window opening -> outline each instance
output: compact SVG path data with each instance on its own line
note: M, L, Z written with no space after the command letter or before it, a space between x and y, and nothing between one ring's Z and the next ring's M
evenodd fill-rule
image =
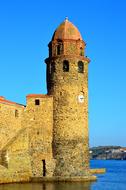
M46 176L46 164L45 159L42 160L43 166L43 176Z
M84 50L81 46L80 51L80 55L83 56L84 56Z
M66 60L64 60L63 65L63 71L65 72L69 72L69 62Z
M35 105L40 105L40 100L38 99L35 100Z
M61 53L61 46L59 45L57 45L57 55L60 55Z
M83 73L84 71L84 63L81 61L79 61L78 64L78 71L79 73Z
M18 117L19 115L19 114L18 110L15 110L15 117Z

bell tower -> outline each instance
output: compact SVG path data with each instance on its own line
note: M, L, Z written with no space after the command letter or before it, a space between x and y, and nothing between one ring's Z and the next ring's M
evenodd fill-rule
M53 154L56 161L56 165L54 173L54 176L67 177L88 176L90 175L89 168L89 155L88 132L88 64L90 60L85 56L85 47L86 45L82 38L80 33L76 27L66 18L64 22L58 27L54 33L51 41L48 46L49 46L49 57L45 61L47 65L47 85L48 95L53 95L53 117L54 121L53 128Z

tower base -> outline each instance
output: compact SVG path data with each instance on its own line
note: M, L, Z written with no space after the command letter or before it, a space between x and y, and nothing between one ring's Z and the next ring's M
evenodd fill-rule
M97 179L97 177L95 176L82 176L68 177L62 177L58 176L56 177L33 177L31 178L31 182L37 182L35 183L42 182L90 182L98 180Z

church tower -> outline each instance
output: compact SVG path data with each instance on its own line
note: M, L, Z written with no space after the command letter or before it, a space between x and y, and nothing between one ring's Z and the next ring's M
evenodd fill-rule
M54 173L54 176L67 177L75 177L79 176L81 177L90 175L89 168L89 155L88 132L88 64L90 61L85 55L85 47L86 45L82 38L80 33L76 27L66 18L64 22L58 27L54 33L51 41L48 46L49 46L49 57L45 61L47 65L47 85L48 95L52 95L53 97L53 155L56 161L56 165Z

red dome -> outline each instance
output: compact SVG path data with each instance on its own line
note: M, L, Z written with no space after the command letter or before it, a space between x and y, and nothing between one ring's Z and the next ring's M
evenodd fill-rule
M53 35L52 40L58 40L58 39L62 40L66 39L75 40L82 40L81 34L80 33L78 29L66 18L64 22L60 24L60 25L56 30Z

